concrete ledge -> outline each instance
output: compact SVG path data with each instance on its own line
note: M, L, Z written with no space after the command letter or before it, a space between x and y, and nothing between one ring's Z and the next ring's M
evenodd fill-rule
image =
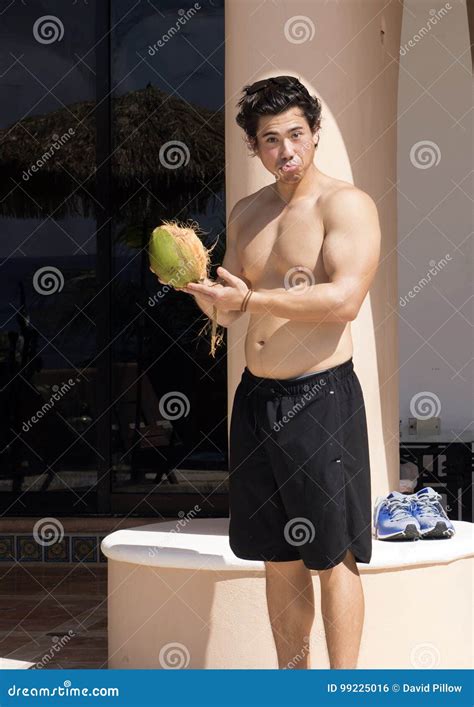
M165 568L240 571L244 569L264 572L264 562L243 560L234 555L228 543L229 518L191 519L178 533L176 521L169 521L116 531L103 539L101 546L102 552L111 560ZM474 524L455 520L456 534L450 539L394 542L373 540L373 554L370 564L360 563L358 567L361 573L390 569L436 564L441 565L474 555Z
M102 550L108 558L108 607L109 669L161 669L178 666L167 664L167 653L179 658L179 667L194 669L277 669L276 653L267 612L264 563L238 559L233 555L228 542L228 518L220 519L193 519L177 532L177 522L165 522L114 532L102 541ZM474 569L473 526L465 522L455 522L456 534L450 539L395 543L374 541L372 563L359 565L365 600L365 619L358 668L426 669L471 669L473 661L472 626L472 596ZM313 668L328 668L329 664L321 606L321 589L318 571L312 572L316 614L310 638Z

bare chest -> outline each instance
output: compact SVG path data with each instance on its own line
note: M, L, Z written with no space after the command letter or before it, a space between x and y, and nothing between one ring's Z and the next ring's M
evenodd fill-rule
M250 281L253 287L284 286L284 282L291 278L295 267L302 267L314 274L316 282L327 280L322 257L322 249L324 234L324 227L322 221L313 210L304 210L295 208L276 218L266 218L262 213L247 223L239 238L239 258L242 265L242 275Z

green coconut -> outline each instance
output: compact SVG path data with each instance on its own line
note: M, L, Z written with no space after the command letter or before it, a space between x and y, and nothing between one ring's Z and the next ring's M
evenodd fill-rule
M174 287L181 288L192 282L199 282L206 278L210 261L209 253L192 227L183 227L171 222L166 221L152 231L149 247L150 266L161 281Z
M160 281L175 288L182 288L192 282L198 283L204 281L208 276L211 249L207 249L192 227L169 221L165 221L152 231L148 249L151 268L158 277ZM217 346L223 341L223 332L217 333L217 310L213 306L213 312L211 334L211 354L214 358ZM200 334L205 332L207 325L205 325Z

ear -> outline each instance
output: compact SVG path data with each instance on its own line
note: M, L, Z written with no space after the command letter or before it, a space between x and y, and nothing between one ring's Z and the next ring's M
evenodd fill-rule
M320 139L320 123L318 122L313 133L313 139L315 147L316 148L318 147Z
M252 157L258 155L258 147L257 140L258 139L247 136L246 139L246 143Z

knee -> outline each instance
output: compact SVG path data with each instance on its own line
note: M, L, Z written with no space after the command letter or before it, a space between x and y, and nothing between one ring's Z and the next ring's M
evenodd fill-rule
M336 577L349 571L355 574L359 574L355 557L350 549L348 549L343 559L332 567L322 570L318 570L319 576L321 582L327 582Z

